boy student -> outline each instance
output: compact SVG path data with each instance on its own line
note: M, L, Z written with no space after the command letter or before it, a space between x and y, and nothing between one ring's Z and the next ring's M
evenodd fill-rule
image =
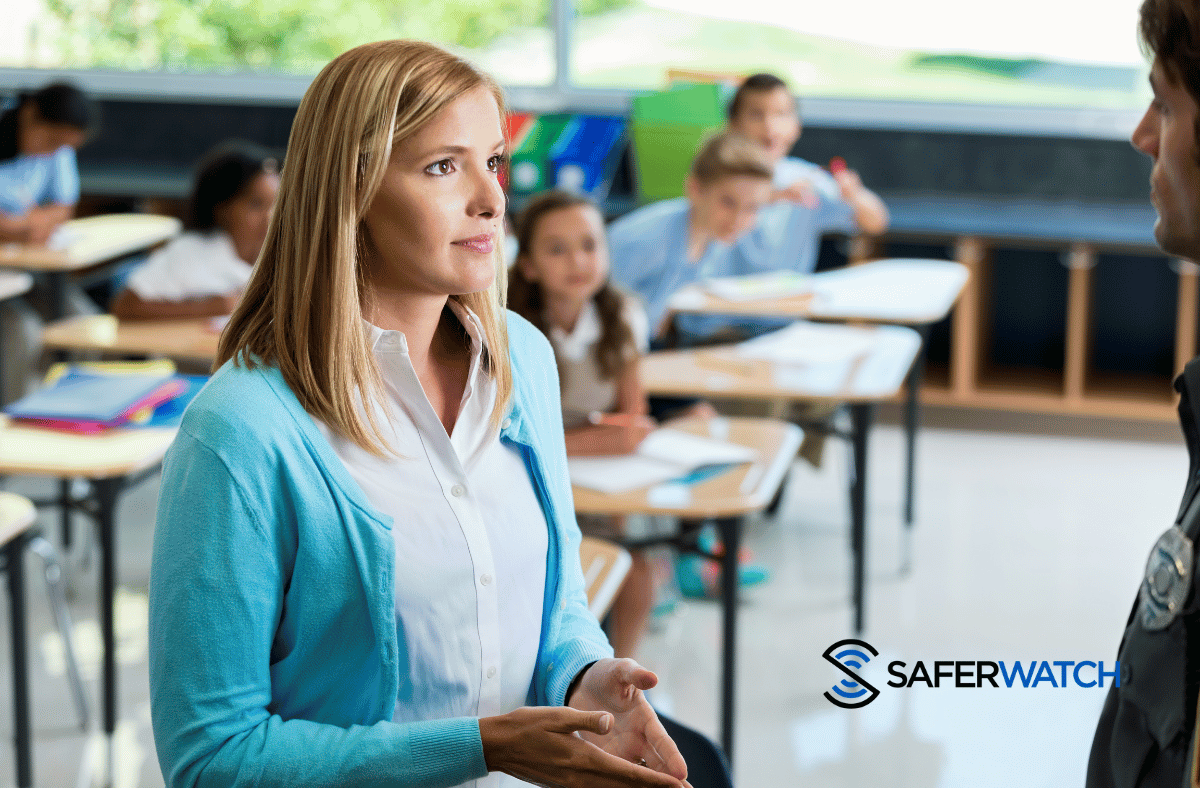
M1194 544L1200 533L1200 429L1196 423L1200 402L1200 359L1193 359L1174 384L1180 394L1179 413L1192 461L1181 510L1152 550L1119 650L1119 680L1113 679L1096 731L1087 772L1087 788L1186 786L1199 784L1195 735L1200 664L1200 608L1194 576L1197 568ZM1149 80L1155 96L1132 136L1132 145L1152 158L1151 199L1159 215L1154 228L1157 244L1168 254L1200 261L1200 8L1195 0L1144 0L1140 12L1140 33L1146 49L1154 57Z
M700 279L738 273L731 256L732 244L752 229L758 212L771 200L773 165L768 153L755 142L739 134L725 131L709 139L697 154L685 182L685 197L663 201L642 208L617 220L608 228L612 279L642 297L645 301L651 340L664 341L669 323L667 301L677 290ZM725 325L729 320L682 314L676 318L676 327L685 339L700 339L710 336L713 324Z
M801 135L802 127L796 102L785 82L772 74L760 73L748 77L737 90L728 108L729 128L763 145L774 165L774 183L773 204L762 211L753 232L739 242L737 251L750 271L763 271L789 269L807 273L815 268L821 237L826 232L861 232L873 235L881 234L887 229L889 218L887 208L877 195L865 187L857 174L836 159L831 174L818 165L787 155Z

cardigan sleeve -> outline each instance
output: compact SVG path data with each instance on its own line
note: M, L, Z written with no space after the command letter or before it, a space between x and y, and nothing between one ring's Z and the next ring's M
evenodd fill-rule
M345 727L300 719L284 719L272 710L272 646L283 608L289 561L281 524L274 522L240 487L221 458L201 441L181 431L165 462L157 520L150 583L150 674L152 721L158 757L168 786L270 787L275 786L451 786L486 775L478 722L470 717L401 724L386 721Z
M547 585L554 584L554 594L547 596L546 604L550 607L534 679L534 700L541 705L565 705L566 693L575 676L589 664L599 659L613 656L612 649L596 618L589 609L579 554L582 536L576 520L567 464L557 371L551 346L538 330L522 318L509 312L510 353L517 396L523 400L523 410L532 423L530 429L534 456L538 458L534 472L543 478L534 481L545 486L544 493L549 501L548 524L556 530L556 576L547 578Z

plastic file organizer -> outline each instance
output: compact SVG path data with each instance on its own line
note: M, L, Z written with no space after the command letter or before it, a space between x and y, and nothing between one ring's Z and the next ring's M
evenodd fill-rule
M511 159L511 169L512 191L519 194L532 194L547 188L553 183L551 169L550 154L559 138L570 122L572 116L565 114L540 116L533 121L519 146L515 146Z
M563 130L550 153L555 187L586 194L597 201L606 197L620 162L620 147L625 134L626 122L621 117L580 115L573 117Z
M639 193L643 202L682 196L684 180L696 152L705 138L723 126L725 100L723 87L713 84L675 86L667 91L634 97L632 109L632 134Z

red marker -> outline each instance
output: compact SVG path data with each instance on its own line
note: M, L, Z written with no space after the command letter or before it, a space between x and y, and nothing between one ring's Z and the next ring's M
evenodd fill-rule
M848 169L846 162L843 157L835 157L830 160L829 168L832 174L836 175Z

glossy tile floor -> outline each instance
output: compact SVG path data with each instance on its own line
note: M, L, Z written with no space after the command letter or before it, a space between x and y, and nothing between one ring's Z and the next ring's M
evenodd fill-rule
M872 704L857 710L837 709L822 696L842 676L821 657L827 646L850 635L845 448L831 442L821 471L797 464L778 517L750 521L747 544L773 574L769 583L746 591L741 611L735 785L758 788L782 786L948 787L1080 785L1103 690L1050 686L970 689L886 686L888 663L945 660L1104 660L1110 668L1148 549L1174 516L1188 466L1182 441L1099 440L927 429L920 444L917 524L908 538L901 523L902 433L884 426L873 434L870 468L870 559L866 640L881 653L862 672L882 692ZM117 602L122 720L116 743L116 785L161 786L149 730L144 599L156 485L153 481L126 497L121 511L120 574L126 591ZM99 741L77 731L57 640L33 560L29 561L37 785L85 787L104 757ZM661 677L654 701L694 728L715 735L719 616L714 603L688 600L659 620L639 655ZM78 554L71 558L75 627L94 709L98 704L94 566L82 566ZM0 660L0 786L12 785L9 657L5 605ZM50 493L48 483L10 478L6 488L36 496ZM52 518L43 516L46 532L56 534Z

